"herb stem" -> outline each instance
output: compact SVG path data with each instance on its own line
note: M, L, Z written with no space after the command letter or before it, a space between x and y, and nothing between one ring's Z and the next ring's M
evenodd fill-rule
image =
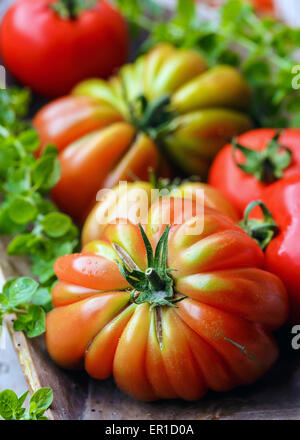
M28 314L28 311L26 309L16 308L12 308L11 312L13 313L20 314L24 314L24 315Z

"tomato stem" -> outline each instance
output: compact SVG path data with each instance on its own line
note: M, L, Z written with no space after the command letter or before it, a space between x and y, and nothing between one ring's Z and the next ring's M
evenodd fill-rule
M201 178L198 176L193 176L186 178L177 177L172 180L168 178L158 178L156 174L152 168L150 168L149 171L149 181L153 188L157 189L160 191L164 190L168 190L168 196L171 191L172 191L176 189L181 185L185 184L186 183L190 183L201 182Z
M149 303L151 308L162 306L176 307L175 304L186 297L175 297L173 278L169 275L170 269L167 269L167 249L170 226L166 226L165 230L160 239L157 245L154 253L150 242L146 234L141 225L139 226L146 250L148 268L144 271L130 268L119 251L118 254L123 263L118 262L119 268L123 276L133 288L131 295L131 301L137 304Z
M261 248L264 251L268 245L272 240L279 230L279 228L272 215L270 211L262 201L258 200L250 203L245 210L243 220L238 224L243 228L247 234L255 240ZM261 210L263 215L263 219L250 219L249 217L253 210L258 206Z
M280 144L279 142L280 130L277 133L269 143L266 149L262 151L256 151L250 148L247 148L239 143L234 139L232 143L233 147L232 152L233 159L237 167L238 167L247 174L255 176L256 179L264 183L272 183L278 179L282 178L284 170L289 167L292 161L292 153L289 148ZM236 150L239 150L243 155L246 161L240 164L236 159Z
M56 0L55 2L50 4L50 8L61 18L65 20L70 20L68 19L74 20L78 18L80 14L87 10L92 9L97 4L97 0Z
M148 268L145 272L145 274L152 288L157 291L160 291L165 289L165 284L163 280L159 275L157 271L153 268Z
M170 108L171 101L169 95L164 95L151 102L143 95L140 95L132 105L127 99L127 103L129 110L129 114L130 122L139 130L149 135L152 139L157 140L163 134L169 133L176 129L177 126L174 120L176 116L175 112Z

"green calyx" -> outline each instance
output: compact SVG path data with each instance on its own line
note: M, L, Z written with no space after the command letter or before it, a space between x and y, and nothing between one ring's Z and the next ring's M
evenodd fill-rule
M282 178L284 170L289 167L292 161L292 153L289 148L280 144L279 141L280 132L278 132L270 142L265 150L261 151L255 151L249 148L247 148L239 144L235 140L232 142L233 148L233 159L236 165L247 174L252 175L259 181L265 183L272 183L278 179ZM236 159L236 150L238 150L245 156L245 163L238 163Z
M159 306L177 307L174 305L186 297L178 298L174 296L174 282L169 274L173 269L167 269L167 249L170 226L167 226L158 243L154 253L148 238L141 225L139 226L145 246L147 255L147 268L144 272L138 269L129 269L127 263L123 259L122 264L118 262L119 268L123 276L133 288L131 295L131 301L137 304L149 303L152 309Z
M143 95L137 98L133 105L128 103L130 121L137 129L137 130L145 133L155 140L166 134L171 132L176 128L174 125L174 119L176 115L172 110L170 106L171 102L169 95L165 95L151 102L148 101L146 97Z
M149 181L153 188L158 190L161 191L165 190L169 192L168 193L177 188L183 183L182 179L178 177L172 180L171 180L167 178L158 178L156 174L153 169L149 169Z
M50 4L50 8L61 18L65 20L74 19L79 18L80 14L87 10L91 9L96 6L98 0L58 0Z
M172 180L168 178L158 178L156 174L153 169L149 169L149 181L153 188L158 190L161 191L166 190L167 192L166 196L169 196L170 192L177 189L178 187L187 183L192 183L201 182L201 180L199 176L192 176L188 178L184 179L177 177Z
M244 218L239 224L246 233L256 241L263 251L268 245L279 231L279 228L272 215L270 211L262 201L254 201L248 205L244 213ZM249 219L249 217L254 208L259 206L263 214L263 219Z

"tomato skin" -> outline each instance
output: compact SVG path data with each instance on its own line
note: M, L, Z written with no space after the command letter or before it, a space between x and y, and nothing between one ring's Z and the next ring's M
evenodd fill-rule
M62 170L62 177L52 192L52 197L57 204L64 207L64 211L72 216L76 220L80 219L85 213L93 199L95 200L97 191L106 177L106 174L118 160L119 156L129 148L130 143L133 139L134 135L134 128L125 123L120 123L109 127L105 130L90 134L76 142L63 151L59 157ZM79 181L74 171L80 162L81 172L81 178ZM101 172L99 168L99 160L103 166ZM76 204L74 199L76 195Z
M87 244L81 254L69 255L59 258L54 267L59 280L53 291L54 309L47 315L46 342L50 356L61 366L71 369L84 367L93 378L104 379L113 374L117 384L123 391L140 400L151 401L163 398L182 398L186 400L195 400L201 398L209 388L218 391L223 391L239 385L252 383L264 374L277 359L278 349L270 331L284 324L289 312L289 306L284 286L278 277L261 269L264 263L263 254L258 245L239 228L234 221L213 209L206 207L203 216L204 228L193 235L186 235L186 229L197 212L196 202L192 201L183 223L176 224L185 200L178 198L163 198L152 205L149 217L153 221L159 217L172 219L168 245L168 267L174 269L172 276L176 290L186 298L177 303L175 308L166 306L153 308L147 302L139 304L132 302L125 280L117 272L116 249L121 247L143 272L147 267L145 246L138 226L131 224L110 224L104 230L100 240ZM151 223L144 226L148 236L154 248L164 228L163 224Z
M228 144L218 153L212 165L209 175L209 183L213 186L219 189L222 194L229 200L242 215L245 208L252 201L261 199L266 188L273 186L273 184L265 184L259 181L253 176L246 173L237 167L232 157L232 145ZM293 158L290 166L283 171L283 178L299 174L300 176L300 129L284 129L279 138L279 143L291 149ZM265 128L250 131L242 135L237 138L239 144L257 151L261 151L265 149L267 145L275 135L277 131L274 129L263 129ZM242 155L236 152L237 160L242 162Z
M197 191L202 190L204 193L204 202L206 206L217 210L230 217L232 220L237 221L239 217L236 210L220 192L210 185L204 183L196 182L187 182L182 184L177 188L171 191L171 197L189 197L196 200Z
M265 255L265 265L266 269L274 273L281 278L285 285L291 300L291 321L297 325L300 321L300 294L299 290L300 280L300 251L299 247L300 225L300 176L293 176L279 181L266 190L262 198L263 201L271 212L275 220L279 227L279 232L266 248ZM257 213L255 210L253 217L257 217Z
M272 0L253 0L253 2L258 11L267 12L273 12L274 10L274 1Z
M61 179L52 191L52 197L59 207L79 223L83 222L95 204L98 191L103 188L108 189L115 186L120 181L131 181L135 178L147 179L151 168L156 171L160 170L162 162L157 149L149 137L143 134L136 135L135 130L133 126L125 122L120 122L111 125L102 130L98 130L81 138L62 151L59 156L62 172ZM80 179L77 173L80 168Z
M95 204L88 216L84 224L82 232L82 245L84 246L90 242L96 240L100 237L108 223L119 217L128 218L132 223L138 219L135 216L139 208L141 216L147 211L155 200L153 200L155 188L148 182L135 182L133 183L127 183L116 186L107 198ZM198 182L187 182L181 184L176 188L170 190L169 194L171 197L188 198L196 200L197 195L197 191L202 191L200 197L204 196L203 201L206 206L218 210L237 222L239 218L237 211L226 200L219 191L209 185ZM135 200L140 194L144 196L142 200ZM139 221L143 222L142 217ZM109 217L106 216L109 212ZM146 200L143 199L147 196Z
M94 294L92 298L89 298L79 302L74 303L65 307L61 307L54 309L52 314L48 318L48 327L52 326L52 322L57 330L47 333L47 341L48 345L55 344L56 351L55 358L56 362L67 368L71 366L76 369L82 367L82 353L94 333L113 318L115 313L124 307L128 301L129 295L127 292L119 292L109 292ZM70 318L67 324L57 319L65 309L70 311ZM62 338L58 341L58 336L61 331L65 332L66 339ZM83 324L87 318L90 324L83 329ZM69 343L67 347L65 343L69 337Z
M120 217L120 210L125 211L124 216L133 222L134 218L130 216L132 212L128 207L128 204L131 199L141 191L148 196L144 207L144 203L140 203L132 202L130 206L141 206L142 213L146 209L147 213L151 203L151 191L153 188L149 182L138 182L128 183L126 182L115 187L111 193L102 201L97 202L89 214L84 224L82 232L82 246L84 246L91 242L100 238L105 228L109 222L114 220L118 217ZM105 217L107 212L110 217ZM132 213L135 215L136 211Z
M17 79L37 93L47 97L61 96L69 92L75 84L86 78L93 77L108 77L117 68L125 62L128 51L128 36L126 24L119 12L103 0L99 0L94 8L84 11L75 19L64 20L48 6L56 0L20 0L11 6L4 17L1 28L0 37L1 52L5 65Z
M100 105L97 101L91 98L67 96L58 99L42 108L36 115L33 120L33 125L38 132L41 142L41 148L38 155L47 144L54 144L60 152L79 138L93 131L104 127L118 121L122 121L122 116L114 109L104 104Z

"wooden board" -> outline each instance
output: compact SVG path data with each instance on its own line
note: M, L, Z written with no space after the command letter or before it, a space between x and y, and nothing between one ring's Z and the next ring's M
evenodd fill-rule
M117 389L112 379L100 382L91 379L83 372L67 372L57 367L50 359L46 350L43 337L28 341L21 332L12 332L12 323L10 318L8 325L18 357L30 390L34 391L41 386L51 386L54 391L54 402L48 416L57 419L105 419L109 420L132 419L182 420L203 419L293 419L300 420L300 352L292 350L291 345L292 336L289 328L284 329L277 333L277 337L281 350L281 358L266 376L254 385L219 394L210 392L200 401L196 402L170 401L162 401L154 403L141 403L127 396ZM8 258L5 251L7 240L0 240L0 267L5 277L29 274L28 266L25 260L21 258ZM0 17L6 7L14 0L0 0ZM35 107L39 106L42 102L35 100Z

